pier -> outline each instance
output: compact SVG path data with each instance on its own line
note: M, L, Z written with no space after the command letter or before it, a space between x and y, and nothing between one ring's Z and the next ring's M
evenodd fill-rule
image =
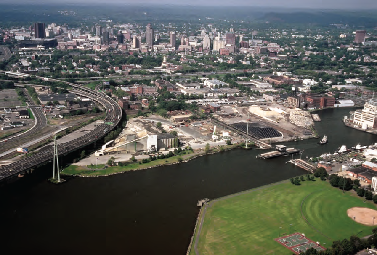
M276 151L272 151L258 155L257 158L267 159L276 157L281 156L286 156L299 153L300 151L299 149L291 148L286 148L286 146L282 145L276 145Z
M199 200L197 204L198 207L201 207L209 202L209 199L208 198L204 198L204 199Z
M289 161L287 161L303 169L312 173L316 170L316 167L301 159L293 159Z

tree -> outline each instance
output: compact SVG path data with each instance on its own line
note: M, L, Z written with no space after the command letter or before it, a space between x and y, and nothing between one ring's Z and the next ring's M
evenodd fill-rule
M322 167L319 167L321 168L316 169L314 173L314 175L315 177L319 177L324 176L322 177L327 177L328 174L327 173L326 169Z
M363 197L365 193L365 190L361 188L360 188L356 191L358 196Z
M377 195L374 195L372 199L374 203L376 203L377 205Z
M107 163L109 166L113 166L115 162L115 158L113 157L111 157L107 162Z
M338 187L339 181L339 176L334 174L332 174L331 176L330 174L329 181L330 179L330 184L334 187Z
M160 129L162 128L162 123L161 122L157 122L156 125L157 128Z
M300 180L303 181L305 181L304 176L300 176Z
M373 193L371 191L367 190L365 192L365 198L368 200L372 200L373 198Z
M208 142L205 147L205 151L204 149L206 155L207 154L210 152L210 145Z

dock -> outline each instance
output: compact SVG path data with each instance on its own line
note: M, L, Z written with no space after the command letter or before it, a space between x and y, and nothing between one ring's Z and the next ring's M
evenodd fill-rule
M198 207L201 207L205 204L209 202L209 199L208 198L204 198L204 199L199 200L197 204Z
M258 155L257 158L267 159L276 157L281 156L288 156L290 155L299 153L300 151L299 149L291 148L286 148L286 146L282 145L276 145L276 151L272 151Z
M312 114L313 121L318 122L322 121L321 120L321 119L318 114Z
M283 154L282 152L276 151L272 151L270 152L265 153L261 154L260 154L257 156L258 158L267 159L275 157L282 156Z
M289 161L287 161L311 173L313 173L316 169L316 167L301 159L293 159Z

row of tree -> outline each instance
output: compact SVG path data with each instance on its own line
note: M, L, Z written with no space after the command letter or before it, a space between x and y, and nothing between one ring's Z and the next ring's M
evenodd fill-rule
M334 241L331 247L323 251L317 251L316 249L312 248L309 249L304 252L301 252L300 255L351 255L368 248L371 248L372 246L376 247L377 245L377 228L376 228L372 230L372 234L373 233L370 237L366 239L362 239L354 235L349 238L351 239L344 239L341 241Z

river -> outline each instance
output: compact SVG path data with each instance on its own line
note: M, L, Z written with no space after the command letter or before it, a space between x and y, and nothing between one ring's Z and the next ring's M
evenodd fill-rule
M34 173L4 187L0 188L1 200L0 210L1 222L1 250L14 254L106 254L185 254L193 231L198 211L196 204L200 198L215 198L290 178L307 172L286 163L288 156L268 160L256 159L256 155L263 151L254 149L250 151L236 150L201 157L184 164L163 167L98 178L73 178L60 185L51 184L46 180L50 175L51 169L40 169ZM343 144L350 146L371 144L377 142L377 136L346 127L341 123L342 116L347 115L350 109L327 109L318 113L323 122L316 123L316 128L320 136L327 135L330 143L320 146L317 139L286 143L290 147L304 149L303 157L317 156L326 152L332 152Z

